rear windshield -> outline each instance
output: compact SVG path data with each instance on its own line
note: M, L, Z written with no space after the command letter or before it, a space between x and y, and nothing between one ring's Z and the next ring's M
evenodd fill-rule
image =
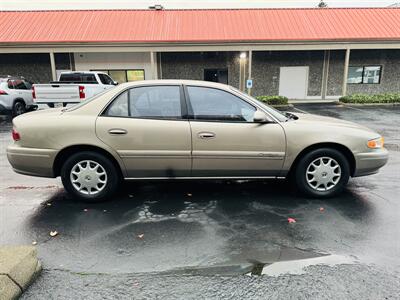
M64 74L61 74L60 77L59 81L65 82L82 83L91 83L96 84L98 83L96 79L94 74L74 73L68 73Z
M81 107L96 99L113 90L113 88L112 88L105 90L102 92L91 97L86 99L78 104L73 106L69 108L64 109L63 111L67 112L72 111Z

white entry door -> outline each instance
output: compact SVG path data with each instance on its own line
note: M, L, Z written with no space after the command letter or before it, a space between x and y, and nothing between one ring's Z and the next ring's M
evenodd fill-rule
M279 95L288 97L290 99L305 99L307 95L309 66L297 66L295 67L280 67L279 90Z

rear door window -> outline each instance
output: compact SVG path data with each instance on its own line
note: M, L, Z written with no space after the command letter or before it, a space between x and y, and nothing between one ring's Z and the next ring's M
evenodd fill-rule
M180 86L146 86L144 87L139 87L130 89L120 94L112 103L105 112L105 115L126 117L127 116L136 118L165 119L182 119L182 107Z
M32 88L32 84L30 82L26 81L24 81L24 83L26 87L27 90L28 88L28 90Z

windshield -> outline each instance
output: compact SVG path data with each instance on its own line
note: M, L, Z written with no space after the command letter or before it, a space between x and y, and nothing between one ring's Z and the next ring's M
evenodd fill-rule
M254 102L255 102L269 113L279 121L282 122L284 122L288 120L287 116L285 116L285 114L274 108L270 106L269 106L262 102L235 88L230 86L231 89L238 93L243 97L249 99Z
M67 112L72 111L81 107L105 94L108 92L109 92L114 88L109 88L111 89L108 89L87 99L86 99L78 104L73 106L69 108L64 109L63 111Z

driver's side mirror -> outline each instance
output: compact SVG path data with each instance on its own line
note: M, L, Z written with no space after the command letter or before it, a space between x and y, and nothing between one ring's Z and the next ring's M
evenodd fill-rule
M119 83L117 81L113 81L112 85L113 84L114 85L118 85Z
M273 121L268 117L268 115L262 111L258 110L256 111L255 112L253 118L253 122L258 123L269 123Z

